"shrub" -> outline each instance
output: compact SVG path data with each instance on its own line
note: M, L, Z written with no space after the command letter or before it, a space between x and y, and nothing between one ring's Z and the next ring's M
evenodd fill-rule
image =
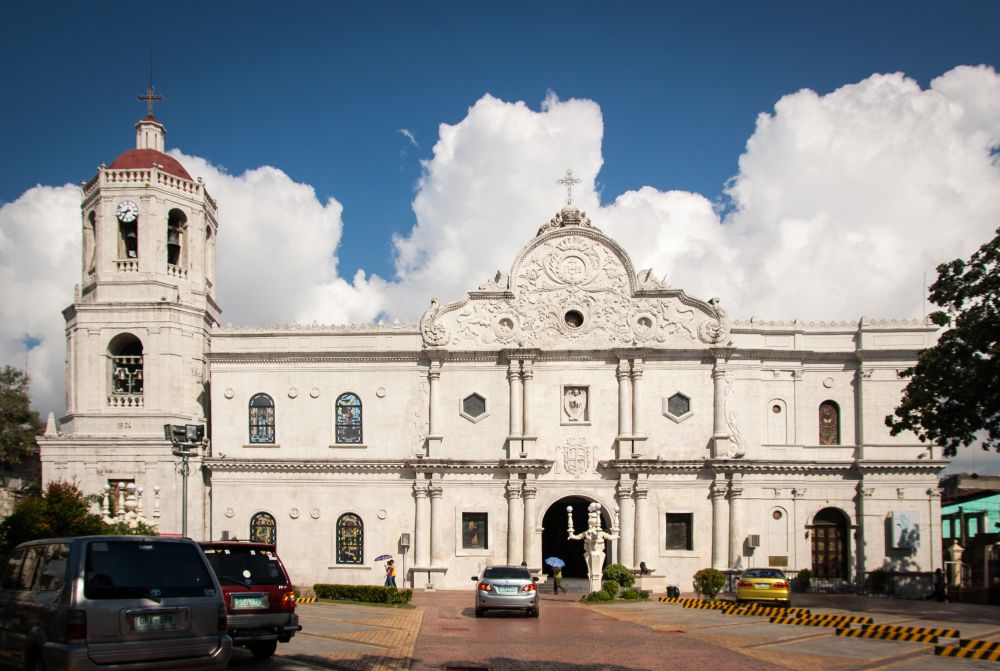
M315 584L313 588L316 595L319 598L354 601L367 603L408 604L412 597L412 590L406 589L402 590L390 587L369 585L321 584Z
M618 582L614 580L606 580L602 582L602 590L608 594L612 599L616 597L620 589L620 586Z
M602 576L605 580L615 580L622 588L629 588L635 583L635 577L633 572L622 564L610 564L603 569Z
M695 573L693 583L694 588L697 593L707 596L709 600L713 600L725 584L726 580L724 575L719 571L713 568L704 568Z
M602 602L612 601L613 597L605 591L601 590L601 591L592 592L582 597L581 601L585 603Z
M650 597L650 591L648 590L639 590L639 598L642 600L648 600Z
M885 592L888 582L889 576L885 569L880 568L871 571L868 575L869 587L870 590L875 593L881 593Z
M812 571L807 568L800 570L797 574L797 580L800 590L804 592L808 590L810 586L812 577Z
M636 600L642 598L640 590L630 589L626 589L622 591L621 598L627 600ZM647 593L647 599L648 597L648 591Z

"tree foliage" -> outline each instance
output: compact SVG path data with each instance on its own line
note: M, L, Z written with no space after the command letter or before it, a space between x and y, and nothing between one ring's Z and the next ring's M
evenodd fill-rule
M718 570L713 568L706 568L700 570L694 574L693 585L696 593L705 595L712 601L725 585L726 581L725 576Z
M106 524L101 516L90 511L91 504L77 485L62 481L54 481L49 483L43 492L27 496L18 501L12 513L0 523L0 553L8 552L20 543L39 538L62 537L99 534L145 535L157 535L155 528L147 525L132 529L122 524Z
M7 467L20 463L36 451L36 437L42 433L44 427L37 413L30 408L30 401L27 388L28 381L24 373L10 366L5 366L0 372L0 462Z
M935 346L922 351L915 367L903 371L903 376L911 378L904 392L900 406L884 420L894 436L906 430L913 431L920 440L942 445L947 456L954 456L959 448L982 439L984 449L1000 450L1000 360L997 337L1000 327L1000 228L995 238L983 245L968 261L959 259L937 266L938 278L931 286L930 300L942 309L929 315L935 324L946 328Z

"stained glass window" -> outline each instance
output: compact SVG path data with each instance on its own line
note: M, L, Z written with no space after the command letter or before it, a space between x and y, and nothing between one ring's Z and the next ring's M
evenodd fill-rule
M488 549L488 513L468 513L462 512L462 540L464 549Z
M252 396L249 406L249 443L254 444L275 443L275 417L273 400L266 394L261 393Z
M363 524L359 516L353 513L345 513L339 517L336 527L336 560L338 564L363 564L363 553L364 535Z
M337 399L335 411L336 417L336 444L362 444L362 406L359 397L352 393L344 393Z
M819 445L840 445L839 411L839 407L834 401L826 401L819 405Z
M274 544L276 543L276 524L273 516L265 512L259 512L252 517L250 527L250 542L256 542Z

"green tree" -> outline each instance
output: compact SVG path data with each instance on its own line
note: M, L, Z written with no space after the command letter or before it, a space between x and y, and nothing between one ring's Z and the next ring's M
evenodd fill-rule
M44 427L37 413L30 408L30 401L27 388L28 380L24 373L10 366L5 366L0 372L0 462L6 467L18 464L34 454L36 449L36 437L42 433Z
M893 436L907 430L914 432L920 440L942 445L947 456L954 456L959 448L982 439L984 449L1000 450L1000 351L998 344L1000 324L1000 228L995 237L977 250L967 262L959 259L937 266L938 278L930 288L930 300L942 309L929 315L935 324L946 328L935 346L922 351L915 366L904 371L902 375L910 378L898 408L884 420Z
M695 590L698 594L704 594L709 600L713 600L726 583L726 578L721 572L713 568L706 568L700 570L694 574L693 583Z
M99 515L90 512L90 502L77 485L62 481L54 481L49 483L43 492L27 496L18 501L12 513L0 523L0 553L7 552L20 543L39 538L102 534L158 535L154 528L146 525L131 529L122 524L106 524Z

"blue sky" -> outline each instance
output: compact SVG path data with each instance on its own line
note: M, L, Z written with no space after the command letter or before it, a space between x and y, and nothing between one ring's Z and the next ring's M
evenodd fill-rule
M169 129L168 144L207 158L235 173L267 163L343 203L345 226L340 257L345 273L359 267L386 275L393 253L387 231L403 233L414 224L410 205L422 158L428 157L440 123L456 123L483 93L536 107L550 89L561 98L588 98L600 104L605 125L604 164L597 178L604 199L643 186L694 191L714 200L732 175L759 113L769 111L781 96L808 87L822 94L875 73L903 72L923 85L958 64L1000 63L1000 2L587 2L485 2L209 2L178 13L161 4L17 2L7 6L0 49L5 104L0 109L0 131L7 160L0 167L0 201L12 201L33 184L78 183L132 144L131 126L144 110L134 97L147 84L149 49L154 49L155 86L166 99L156 110ZM397 131L411 129L419 149Z
M104 2L7 2L0 25L0 149L0 362L22 366L28 346L36 407L61 413L64 340L62 317L80 273L79 183L134 144L133 125L146 111L136 97L147 85L152 48L158 118L167 125L167 147L220 203L218 292L225 322L244 324L365 322L375 319L416 321L432 297L453 301L510 263L519 250L563 203L557 179L570 167L583 180L575 195L593 221L629 249L635 263L700 298L718 296L733 317L790 320L922 319L936 264L968 255L992 236L1000 217L1000 38L1000 2L591 2L207 2L196 6Z

